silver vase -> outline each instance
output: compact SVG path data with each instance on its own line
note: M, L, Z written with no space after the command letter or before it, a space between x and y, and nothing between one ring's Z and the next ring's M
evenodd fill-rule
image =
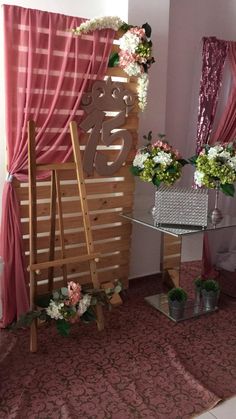
M213 211L210 214L210 220L213 225L215 225L221 222L223 218L223 217L222 213L218 207L219 197L220 188L220 184L218 182L215 189L215 203Z

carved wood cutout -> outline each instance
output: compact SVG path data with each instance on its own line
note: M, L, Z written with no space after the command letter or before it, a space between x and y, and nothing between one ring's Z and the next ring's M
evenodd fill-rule
M105 81L96 81L93 85L91 93L88 93L83 96L82 107L88 115L79 126L85 131L91 130L84 154L83 164L84 170L88 175L93 175L94 166L99 175L109 176L115 173L124 164L132 145L132 137L129 131L125 129L120 129L124 124L129 112L135 104L135 95L123 87L123 83L113 82L109 78ZM101 152L96 149L100 141L109 148L117 139L121 139L123 143L116 160L109 165L106 156ZM114 111L118 113L106 121L106 111ZM112 130L119 130L114 132Z

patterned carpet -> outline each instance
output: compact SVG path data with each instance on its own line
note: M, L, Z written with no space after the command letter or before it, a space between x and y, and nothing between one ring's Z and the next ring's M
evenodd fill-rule
M176 324L147 304L142 297L160 292L160 281L154 279L133 281L129 291L125 292L123 298L124 304L110 312L106 312L106 329L102 332L98 332L95 324L74 326L69 338L61 338L52 326L39 328L39 349L37 354L30 354L29 349L29 332L24 330L13 332L2 330L0 336L0 418L9 419L135 419L186 419L214 406L219 400L233 396L236 390L236 304L230 300L221 298L219 311L208 315ZM183 269L182 276L190 285L190 276L195 274L194 267L190 264Z

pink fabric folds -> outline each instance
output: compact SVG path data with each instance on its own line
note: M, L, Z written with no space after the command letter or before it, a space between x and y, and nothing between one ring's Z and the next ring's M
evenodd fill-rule
M16 179L27 182L27 121L33 119L36 123L37 130L36 141L36 147L37 161L41 163L62 162L66 161L71 154L71 142L69 132L69 122L73 119L79 122L83 115L80 105L82 95L84 91L89 89L93 80L103 78L106 71L115 31L109 30L95 31L90 35L78 37L72 34L71 29L79 25L84 19L13 6L5 5L4 10L6 99L6 117L7 149L9 180ZM5 262L2 282L3 326L7 325L28 309L28 280L25 267L20 221L20 213L18 200L13 186L10 182L6 182L3 197L3 203L0 253Z
M198 118L197 131L197 140L196 151L199 152L204 145L208 142L211 133L219 96L219 90L222 83L222 79L223 69L227 53L228 46L226 41L219 40L213 36L208 38L203 38L203 48L202 57L203 61L202 66L202 72L200 85Z
M228 56L231 66L232 74L233 78L232 83L232 88L223 114L221 118L218 126L214 136L210 139L210 143L213 144L219 140L225 142L227 142L236 138L236 42L228 42L229 45Z

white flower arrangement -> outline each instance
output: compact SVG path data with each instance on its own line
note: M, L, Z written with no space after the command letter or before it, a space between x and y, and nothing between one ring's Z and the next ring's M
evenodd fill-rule
M125 23L118 17L107 16L109 17L105 17L92 19L83 23L72 32L76 35L79 35L93 31L97 29L99 30L107 28L116 30L121 29L125 30L124 35L120 38L119 43L120 49L119 53L115 53L110 57L109 64L111 66L119 65L130 77L133 76L138 77L137 86L137 90L139 107L143 112L147 104L147 94L149 82L148 73L149 68L155 61L152 55L152 43L150 39L151 33L151 27L146 23L141 27L129 25Z
M79 35L88 33L97 29L99 30L106 29L112 29L116 31L121 27L124 22L117 16L107 16L105 17L95 18L84 22L78 27L72 30L73 34Z
M194 179L196 186L200 187L204 186L211 189L215 189L219 187L222 192L227 195L232 196L234 195L234 182L236 182L236 149L234 143L230 143L226 144L217 144L213 146L205 145L198 155L192 157L190 161L196 168L194 175Z
M181 176L182 167L188 162L182 158L179 152L170 145L164 140L165 136L161 136L152 144L152 132L150 131L147 136L143 137L148 140L147 145L137 150L136 154L131 167L131 173L134 175L139 177L142 181L151 182L158 187L162 183L168 186L174 184Z

